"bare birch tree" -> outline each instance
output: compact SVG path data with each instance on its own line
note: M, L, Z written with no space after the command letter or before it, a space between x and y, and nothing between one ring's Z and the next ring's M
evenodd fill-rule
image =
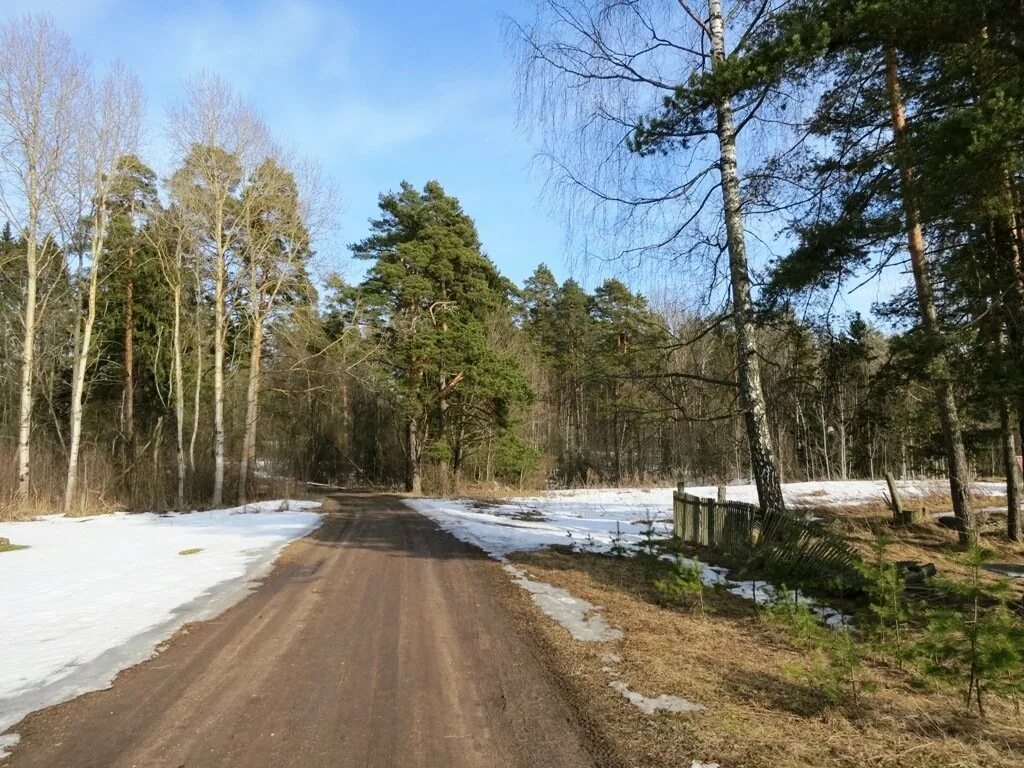
M243 268L246 293L242 304L250 332L250 349L244 434L239 466L238 505L247 504L249 479L255 467L264 340L268 324L281 306L302 296L307 288L305 266L310 254L310 230L317 202L318 178L314 168L304 165L300 176L284 164L278 151L274 153L279 157L265 159L250 178L243 194Z
M549 171L549 192L569 205L570 224L584 253L603 253L625 268L668 268L677 283L701 283L707 295L727 299L735 333L736 377L754 478L763 512L774 513L784 510L780 479L762 390L747 240L753 201L743 195L738 134L755 130L770 105L768 94L739 106L720 96L686 123L665 130L659 119L691 78L716 69L727 56L727 32L741 42L756 31L778 3L734 1L725 15L720 0L663 2L656 0L537 0L537 17L528 24L512 24L512 38L521 73L520 99L526 119L540 127L540 158Z
M175 422L176 487L175 496L175 508L182 511L185 506L185 488L186 468L184 430L185 414L185 401L183 339L182 329L184 280L186 272L185 255L188 248L188 227L181 215L181 210L173 206L161 214L153 226L146 229L147 234L156 254L161 274L171 294L172 306L172 362L171 366L172 394Z
M80 106L76 129L75 173L72 181L73 191L82 203L82 216L76 216L75 228L84 222L88 233L88 283L85 315L76 334L78 343L73 364L68 461L63 507L65 514L71 512L76 499L84 394L87 370L92 354L92 338L98 310L97 305L102 263L105 253L110 211L109 202L117 181L117 165L123 156L137 152L143 100L138 80L118 64L96 85L88 85L79 92Z
M69 39L58 31L48 17L28 16L7 23L0 30L0 203L8 220L15 224L25 242L25 264L18 442L18 499L27 499L31 488L31 441L37 323L41 314L40 277L60 256L55 214L61 203L62 176L71 159L76 97L85 80L85 64L72 50Z
M241 217L239 193L243 182L266 154L269 144L265 127L250 104L232 91L228 85L216 77L203 76L188 83L185 101L171 112L168 132L176 151L178 169L171 183L173 195L189 216L201 224L204 236L199 244L212 264L214 312L214 484L211 502L215 505L222 504L225 473L225 367L228 322L228 297L236 266L232 261L236 256L243 230L237 224Z

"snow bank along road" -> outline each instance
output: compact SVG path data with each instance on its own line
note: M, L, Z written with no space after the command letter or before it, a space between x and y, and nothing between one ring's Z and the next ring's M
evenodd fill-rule
M0 534L27 548L0 556L0 625L6 633L0 647L0 734L31 712L108 686L118 672L151 657L155 647L187 622L215 616L246 595L253 579L264 575L283 546L319 526L322 517L308 510L320 507L318 502L277 500L234 508L186 514L114 514L85 518L49 516L30 522L0 524ZM14 736L0 737L0 750L12 742Z
M191 625L154 659L120 673L112 687L30 715L14 728L22 740L2 766L116 767L291 766L593 766L582 732L528 642L502 606L501 590L514 589L499 564L390 497L342 495L319 530L285 550L263 587L212 621Z

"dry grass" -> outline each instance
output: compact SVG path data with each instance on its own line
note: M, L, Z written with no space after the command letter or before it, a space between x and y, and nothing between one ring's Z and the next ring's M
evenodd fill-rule
M706 618L660 604L649 575L636 561L549 551L513 557L535 576L605 608L607 620L625 631L624 639L609 646L576 642L562 629L539 615L522 595L517 608L542 645L545 657L564 682L568 695L620 766L689 766L692 760L718 762L725 768L782 768L878 766L908 767L959 766L1017 768L1024 763L1024 720L1007 706L994 705L988 722L964 713L961 702L949 692L924 692L911 675L882 663L871 664L866 672L878 687L859 708L832 708L818 692L796 679L785 670L807 664L802 654L788 643L786 633L771 622L756 615L751 604L722 592L707 596L712 612ZM601 671L611 650L622 659L611 665L615 675L645 695L674 694L706 706L706 713L647 717L609 688L610 672Z
M88 445L83 447L80 462L80 497L71 509L71 516L86 516L124 511L164 511L173 509L176 486L175 462L167 452L141 453L131 472L125 472L120 466L120 459L107 450ZM0 450L0 521L25 520L44 514L58 513L62 508L66 467L57 452L46 453L44 446L34 452L32 470L32 493L27 500L17 500L15 492L17 485L15 454L13 450ZM258 476L251 479L250 501L280 498L304 499L317 497L304 484L288 478ZM204 453L193 470L186 475L185 498L188 510L209 508L213 474L212 459ZM236 493L237 465L228 462L223 506L234 506Z
M823 508L812 511L827 520L831 529L843 537L865 558L873 557L875 544L881 536L890 541L885 556L891 560L934 564L940 575L950 577L967 577L968 569L962 562L963 551L958 541L957 532L931 520L914 526L896 527L891 525L891 509L881 503L850 508ZM993 562L1024 565L1024 544L1008 541L1005 532L1005 516L984 512L979 514L979 523L983 546L990 552L990 558ZM915 501L915 506L924 506L935 512L951 512L948 497L937 496ZM1005 506L1005 499L988 498L975 501L976 508ZM1024 594L1024 584L1018 580L1014 585Z

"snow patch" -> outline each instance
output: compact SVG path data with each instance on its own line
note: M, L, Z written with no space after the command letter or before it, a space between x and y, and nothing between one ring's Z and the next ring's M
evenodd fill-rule
M885 480L848 480L844 481L814 481L784 484L782 488L786 504L789 508L842 506L853 506L882 501L888 498L888 488ZM896 480L897 488L904 499L949 495L949 482L942 479ZM756 485L727 485L726 500L757 504ZM1005 484L993 482L976 482L971 485L972 493L984 497L997 497L1005 495ZM717 498L717 486L686 487L686 492L692 495L705 498Z
M623 631L608 626L600 613L601 609L586 601L575 597L569 592L546 583L533 580L521 569L507 563L503 567L510 574L517 585L529 592L534 603L546 614L568 631L575 639L586 642L608 642L623 638Z
M476 546L500 560L515 552L537 550L556 545L572 545L588 552L607 553L618 549L625 553L637 551L652 537L669 537L672 532L672 489L639 490L635 489L554 491L546 495L485 504L468 500L442 499L411 499L404 502L460 539ZM700 562L705 586L721 586L736 595L760 604L768 604L776 600L776 591L770 583L762 581L736 581L729 579L727 569ZM797 595L830 626L842 626L850 619L831 608ZM862 485L873 486L868 480L835 483L801 483L794 486ZM664 559L692 566L698 561L665 555ZM706 490L714 496L717 489L687 489L691 493Z
M124 513L83 518L45 516L34 521L0 524L0 534L28 547L0 555L0 584L4 585L0 621L6 636L0 656L0 733L31 712L110 685L118 671L144 661L183 624L218 615L250 592L253 580L266 573L283 545L312 531L323 519L313 511L318 502L277 500L218 510L184 514ZM178 553L197 548L201 551L186 558Z
M20 736L17 734L7 734L5 735L0 735L0 759L2 759L10 754L11 750L20 742Z
M706 710L703 706L678 697L662 694L655 698L650 698L630 689L624 681L615 680L608 684L635 706L648 715L653 715L659 711L665 711L679 713L687 713L700 712Z

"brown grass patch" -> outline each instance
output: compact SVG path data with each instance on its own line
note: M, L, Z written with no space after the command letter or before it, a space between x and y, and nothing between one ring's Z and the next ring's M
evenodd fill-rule
M802 654L788 643L785 631L755 614L752 604L723 592L708 593L707 601L712 611L706 618L660 604L649 574L636 560L548 551L512 557L533 575L604 608L608 622L624 630L625 639L611 644L582 644L538 612L521 592L513 606L542 646L544 659L555 671L584 720L605 744L610 763L626 766L690 766L692 759L719 763L725 768L792 768L875 765L896 767L969 766L1008 768L1024 765L1024 721L1007 706L995 706L988 722L963 713L962 704L949 692L923 692L911 675L879 662L867 671L877 688L859 709L829 707L818 692L788 675L785 668L806 664ZM608 686L616 677L644 695L674 694L706 706L706 713L646 717ZM621 660L613 663L604 655L616 652Z

